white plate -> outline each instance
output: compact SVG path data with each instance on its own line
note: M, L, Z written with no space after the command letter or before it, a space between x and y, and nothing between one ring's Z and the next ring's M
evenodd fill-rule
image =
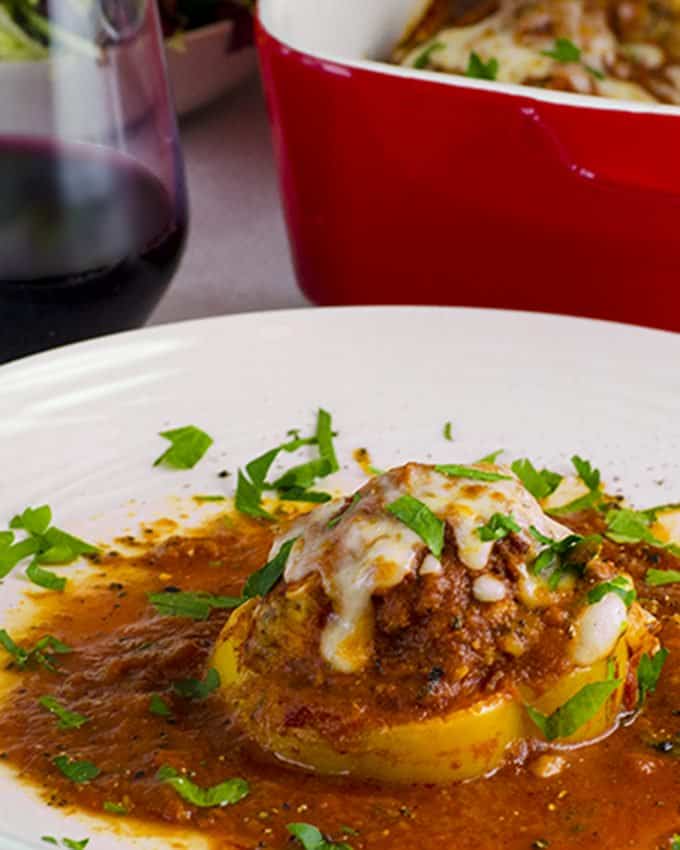
M339 435L337 452L347 468L338 473L338 483L351 484L359 478L350 450L368 446L376 466L385 467L415 458L464 463L503 446L510 456L527 456L566 472L569 456L577 451L599 464L610 487L625 490L640 507L680 497L680 335L585 320L530 314L461 309L353 308L242 315L154 328L69 347L0 368L0 470L0 529L23 507L49 502L61 527L97 541L156 517L179 512L190 493L216 493L225 485L216 473L225 467L233 471L260 451L279 442L289 427L312 428L319 405L332 411ZM92 839L88 850L167 846L167 836L138 841L111 833L106 823L48 808L5 767L0 778L0 848L43 847L38 838L44 834ZM165 448L158 431L187 424L199 425L215 437L215 444L194 470L179 472L152 467L152 462ZM0 624L11 626L25 581L12 575L0 588ZM444 422L452 421L454 443L443 440ZM201 837L186 832L192 850L204 846ZM197 519L220 506L193 508Z
M169 78L178 114L182 116L208 104L238 85L254 73L257 64L255 47L244 47L237 50L231 49L234 26L232 21L223 21L188 32L182 41L183 48L179 49L168 43L166 53Z

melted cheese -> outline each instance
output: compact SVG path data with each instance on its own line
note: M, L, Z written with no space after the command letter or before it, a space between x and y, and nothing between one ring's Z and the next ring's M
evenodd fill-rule
M526 19L532 15L531 6L518 0L503 0L500 10L474 25L449 27L438 32L428 43L419 45L398 60L406 66L418 67L418 60L428 48L436 45L428 55L428 64L431 68L457 74L466 74L471 54L476 53L486 64L493 58L498 64L496 78L498 82L522 84L545 80L555 75L568 80L572 91L620 99L655 103L658 99L639 84L606 73L607 68L617 68L617 55L655 70L665 62L663 50L656 45L644 43L619 45L602 10L584 7L581 3L562 3L547 11L534 10L542 18L543 26L527 25ZM554 50L556 35L564 37L581 47L581 61L562 63L544 53ZM662 96L677 103L680 96L678 81L669 73Z
M481 595L491 601L500 600L500 588L488 581L492 576L483 574L495 544L481 540L477 530L497 513L511 514L522 529L519 534L527 544L529 557L533 558L541 547L528 530L533 526L549 539L558 540L568 535L569 530L545 515L538 503L508 469L488 466L484 468L509 476L506 480L486 482L446 476L429 467L413 464L375 478L360 491L361 498L346 508L339 521L328 524L342 512L344 503L334 501L319 507L297 521L272 547L272 557L286 540L299 537L291 551L284 574L285 581L291 585L317 573L334 609L322 632L321 655L336 669L343 672L358 672L366 666L372 651L373 619L371 600L373 596L397 586L409 575L441 572L441 564L428 551L420 536L387 511L387 506L406 493L424 503L453 530L461 562L485 581L477 582ZM529 605L545 604L549 594L546 584L524 570L518 584L518 593Z

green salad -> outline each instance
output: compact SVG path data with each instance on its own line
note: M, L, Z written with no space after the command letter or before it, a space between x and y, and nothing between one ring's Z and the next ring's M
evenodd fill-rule
M37 61L47 58L51 50L61 48L97 57L105 42L118 40L118 34L126 28L134 28L135 22L141 20L146 0L72 0L52 0L48 17L46 0L0 0L0 61ZM223 20L233 20L235 24L233 48L243 46L252 41L252 26L251 11L254 0L157 0L165 38L177 43L185 32ZM117 18L112 20L112 12Z

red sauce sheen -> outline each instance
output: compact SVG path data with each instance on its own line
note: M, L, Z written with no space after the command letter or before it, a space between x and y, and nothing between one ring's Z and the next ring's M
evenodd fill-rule
M283 848L296 846L285 826L303 820L357 850L397 849L528 850L535 848L670 850L673 833L680 832L680 585L651 589L641 581L648 567L680 567L677 559L656 549L607 543L605 554L634 576L641 602L662 621L661 642L670 652L657 689L638 719L595 745L562 753L567 765L558 775L543 779L531 769L536 752L523 764L511 763L490 778L447 787L381 786L349 779L316 777L279 764L257 753L230 723L229 711L218 691L201 701L182 698L173 691L172 683L188 677L203 678L213 645L230 612L216 609L207 621L162 617L148 604L147 593L172 588L238 596L245 578L265 562L271 540L269 528L244 522L142 548L135 558L107 555L94 565L91 578L63 594L40 595L38 612L20 638L25 646L50 633L75 650L60 657L59 673L34 668L13 674L15 685L0 705L0 756L25 780L40 788L48 804L102 813L105 802L121 803L147 836L159 824L199 830L219 848ZM207 809L194 808L155 776L163 764L184 772L203 788L233 777L246 778L251 793L236 805ZM102 772L95 780L78 786L62 775L51 761L60 754L93 762ZM59 730L56 718L38 704L45 694L91 720L79 729ZM158 693L173 711L169 719L149 712L150 695ZM582 515L568 523L583 533L597 527L598 517Z

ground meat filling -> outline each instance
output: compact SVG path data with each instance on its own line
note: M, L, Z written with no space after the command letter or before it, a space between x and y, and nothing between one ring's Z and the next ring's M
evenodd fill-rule
M242 664L299 696L301 703L339 706L339 715L352 714L358 704L393 721L396 715L421 718L444 713L524 683L542 691L572 667L568 651L574 615L583 602L580 594L541 608L529 609L517 598L516 589L527 547L519 536L511 535L495 544L486 573L503 582L510 592L500 601L488 603L477 600L472 589L475 576L458 558L456 543L449 528L442 558L441 575L410 575L387 593L374 595L372 602L374 615L373 658L370 669L359 675L338 674L319 654L320 637L332 609L317 574L293 586L281 583L271 592L250 625L250 633L243 646ZM598 559L589 566L590 577L583 591L616 574L614 564Z

